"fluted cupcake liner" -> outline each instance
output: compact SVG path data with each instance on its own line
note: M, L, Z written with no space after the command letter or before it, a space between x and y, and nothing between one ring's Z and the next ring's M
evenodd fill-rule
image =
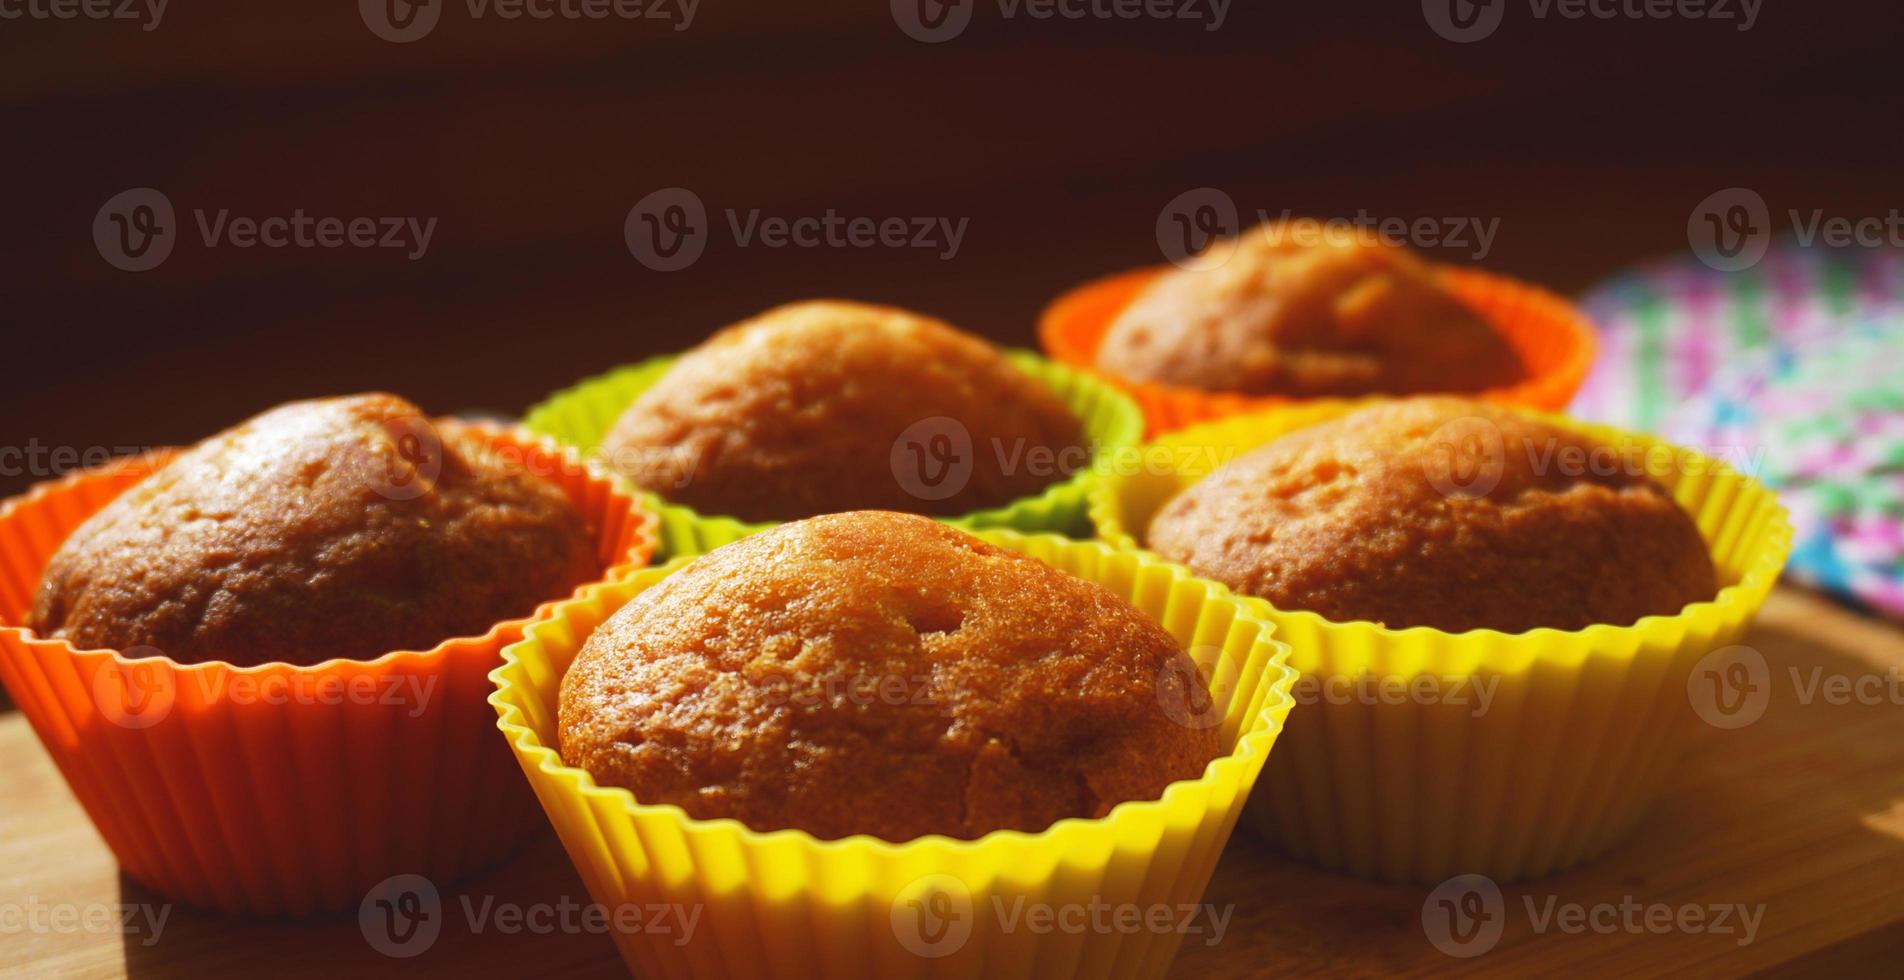
M1142 438L1144 422L1141 410L1124 393L1088 374L1049 361L1028 351L1005 351L1015 366L1051 387L1081 421L1093 456L1090 464L1034 496L943 520L964 529L1008 528L1033 533L1089 534L1085 519L1089 487L1114 456L1135 446ZM664 355L610 371L558 392L529 410L523 420L525 427L589 454L595 453L620 415L673 365L676 356ZM661 534L656 559L699 554L772 526L776 522L748 522L725 516L703 514L648 493L647 504L661 516Z
M557 752L560 680L590 632L633 597L680 567L682 560L564 603L504 651L491 700L509 742L596 903L609 909L674 907L700 916L691 936L620 930L614 936L630 970L643 977L901 978L906 977L1154 977L1162 974L1184 936L1164 930L1034 929L1017 914L1027 910L1172 909L1197 902L1292 705L1288 649L1226 589L1151 556L1056 537L992 529L979 536L1104 585L1162 623L1210 678L1225 752L1196 779L1174 782L1158 800L1125 802L1100 819L1066 819L1037 834L1001 830L970 842L932 836L899 845L864 836L824 842L798 830L755 833L735 820L692 820L677 806L641 804L626 789L597 786L588 772L563 765Z
M1537 287L1477 270L1442 266L1436 271L1451 292L1497 329L1520 356L1529 376L1513 384L1476 393L1475 397L1505 405L1548 411L1564 409L1583 382L1594 358L1595 336L1591 322L1567 300ZM1096 366L1097 351L1114 320L1152 280L1171 270L1166 266L1136 270L1087 283L1060 296L1042 314L1039 330L1042 347L1056 361L1103 374ZM1286 396L1238 394L1104 375L1139 402L1152 436L1201 422L1310 401Z
M1305 673L1298 710L1247 811L1252 825L1302 861L1384 880L1436 883L1456 874L1481 873L1503 882L1537 877L1578 864L1616 845L1656 798L1701 725L1689 686L1700 658L1738 642L1778 576L1791 547L1791 526L1773 494L1757 482L1709 458L1647 437L1555 416L1546 419L1634 452L1695 520L1724 585L1715 599L1629 625L1598 624L1579 630L1538 629L1517 635L1481 629L1457 634L1420 627L1393 631L1369 622L1334 623L1312 612L1280 610L1259 599L1248 600L1293 648L1291 664ZM1218 420L1165 436L1154 445L1173 466L1108 478L1093 492L1092 515L1102 539L1118 547L1141 548L1143 531L1165 502L1232 456L1367 403L1331 401Z
M126 459L45 483L0 506L0 678L126 873L166 898L235 913L293 915L355 907L373 885L395 874L416 873L447 882L495 864L541 825L534 802L492 730L488 674L533 616L499 622L484 635L449 639L428 650L392 652L373 661L332 660L315 666L178 663L149 648L84 651L24 628L43 568L74 528L174 455L168 451ZM466 430L563 488L583 514L597 540L604 581L623 581L648 563L655 541L655 518L614 481L548 440L479 425Z

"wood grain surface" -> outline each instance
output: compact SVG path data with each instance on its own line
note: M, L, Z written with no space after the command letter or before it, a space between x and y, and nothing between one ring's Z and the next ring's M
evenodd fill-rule
M1479 956L1457 959L1436 949L1423 929L1424 888L1373 884L1291 865L1241 830L1226 852L1205 901L1233 910L1220 942L1189 937L1173 966L1173 976L1211 980L1290 974L1348 977L1395 975L1816 975L1893 973L1904 952L1904 707L1888 697L1849 705L1801 696L1815 678L1879 678L1889 693L1904 662L1904 632L1793 590L1775 593L1748 640L1771 664L1773 697L1762 720L1742 730L1711 733L1634 839L1600 861L1562 876L1504 890L1500 942ZM0 974L38 977L623 976L623 968L605 934L506 932L489 925L472 929L469 909L587 902L586 893L554 839L540 839L504 869L444 897L445 927L436 942L415 959L387 959L368 946L353 915L303 922L247 922L167 904L122 877L20 715L0 719ZM1726 931L1646 928L1650 908L1671 916L1719 907L1744 908L1757 928L1748 938L1739 913L1730 913ZM1565 908L1597 909L1610 932L1564 932ZM129 905L136 931L122 934L120 910ZM1627 930L1622 906L1633 906L1638 931Z

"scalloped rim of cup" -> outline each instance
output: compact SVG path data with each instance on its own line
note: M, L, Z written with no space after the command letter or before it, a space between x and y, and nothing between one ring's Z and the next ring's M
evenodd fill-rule
M1576 663L1589 653L1626 649L1628 657L1637 653L1646 638L1683 622L1704 617L1743 618L1759 605L1777 579L1792 548L1794 532L1786 508L1764 484L1711 457L1652 436L1529 409L1497 406L1596 438L1614 436L1672 448L1737 479L1757 493L1772 507L1771 524L1763 532L1736 582L1723 586L1712 599L1689 604L1676 613L1647 615L1630 624L1597 623L1575 630L1540 627L1516 634L1483 627L1455 633L1422 626L1395 629L1367 620L1335 621L1309 610L1284 610L1259 597L1243 597L1270 609L1275 617L1321 630L1344 631L1384 643L1430 637L1484 640L1488 651L1514 651L1518 663L1537 661ZM1284 429L1283 435L1363 407L1395 399L1377 397L1360 399L1329 399L1212 420L1162 435L1150 445L1178 444L1202 439L1213 445L1236 444L1231 430L1246 429L1275 416L1312 416L1301 424ZM1118 492L1128 477L1113 476L1092 487L1088 512L1101 540L1114 547L1126 547L1152 555L1118 516ZM1264 439L1242 450L1246 452L1267 443Z
M1276 625L1253 611L1250 604L1221 584L1201 578L1147 551L1128 552L1141 567L1163 567L1171 573L1173 581L1194 583L1204 589L1205 601L1232 602L1236 619L1260 626L1256 642L1270 644L1273 652L1265 664L1265 701L1227 753L1210 760L1200 777L1172 782L1157 799L1124 801L1099 818L1066 817L1037 832L1003 829L970 840L932 834L897 843L863 833L825 841L797 827L758 832L733 817L706 819L692 817L677 804L641 804L627 788L599 786L587 770L565 765L554 747L545 745L523 719L521 709L504 696L517 683L509 674L523 665L516 648L541 642L541 632L566 621L568 607L596 601L605 589L630 586L635 580L591 586L589 594L562 601L553 615L526 628L523 639L502 649L503 664L488 674L495 687L487 700L498 712L497 725L517 751L529 754L544 775L563 781L583 797L615 803L631 812L656 814L677 821L689 835L732 833L751 846L768 846L785 842L825 852L868 852L882 855L927 848L972 852L998 841L1047 842L1111 823L1130 813L1167 810L1195 785L1210 781L1217 769L1234 769L1260 753L1266 758L1283 725L1274 715L1295 708L1293 686L1301 675L1287 663L1292 649L1276 636ZM1082 541L1048 533L1028 534L1008 529L986 529L975 535L1009 548L1014 541L1053 540L1063 547L1094 550L1105 556L1125 553L1100 541ZM659 581L701 556L681 556L645 571Z
M1128 393L1090 372L1026 348L999 348L1022 371L1029 360L1037 369L1062 376L1081 389L1091 391L1115 413L1104 439L1094 439L1091 461L1065 479L1046 485L1040 492L1002 504L954 515L926 515L963 528L982 521L988 525L1010 524L1016 511L1053 505L1065 494L1087 493L1094 483L1099 462L1110 452L1142 444L1147 424L1143 410ZM549 395L523 414L523 424L532 431L538 416L553 410L559 403L588 389L617 382L624 375L647 371L661 372L683 355L676 353L654 356L588 376ZM785 521L750 522L730 515L705 514L686 505L671 502L652 491L641 489L652 509L720 529L723 535L740 538L769 529ZM1088 420L1078 411L1074 398L1063 398L1068 409L1088 431ZM582 451L592 453L599 448L599 444ZM1034 379L1045 384L1045 379L1033 374Z
M1551 369L1509 384L1469 393L1449 393L1517 406L1549 402L1544 396L1560 385L1577 390L1591 369L1599 341L1590 319L1566 298L1536 284L1470 267L1429 263L1436 275L1474 282L1487 282L1513 286L1572 312L1564 321L1572 348L1567 358ZM1042 345L1052 358L1066 364L1095 365L1096 349L1102 338L1087 349L1073 341L1063 327L1078 316L1071 310L1109 289L1138 288L1177 267L1166 264L1141 267L1094 278L1063 292L1042 310L1037 331ZM1099 370L1101 374L1132 390L1174 403L1212 403L1224 412L1252 412L1282 404L1304 404L1318 400L1310 396L1214 390L1156 381L1127 378ZM1558 401L1571 400L1571 392Z
M301 675L319 675L344 667L387 669L405 664L498 644L506 631L525 627L545 617L556 605L583 597L593 590L631 577L647 567L648 557L639 562L621 561L602 569L600 578L577 586L568 596L542 601L530 615L499 621L484 633L446 638L427 650L394 650L367 661L338 656L309 666L279 661L240 666L219 659L184 663L166 655L131 658L112 648L80 648L63 638L43 637L24 625L13 625L0 619L0 631L18 635L26 645L35 650L52 649L78 659L109 657L120 669L143 664L160 664L183 676L223 670L240 675L285 671ZM657 546L659 519L638 496L629 494L604 471L556 441L515 426L460 421L456 425L474 432L487 443L510 442L553 454L585 473L587 479L605 484L616 495L628 499L631 512L640 520L633 541L648 556ZM135 463L141 459L162 455L166 463L183 451L178 446L115 460L36 484L25 493L0 502L0 521L11 519L16 510L40 503L45 497Z

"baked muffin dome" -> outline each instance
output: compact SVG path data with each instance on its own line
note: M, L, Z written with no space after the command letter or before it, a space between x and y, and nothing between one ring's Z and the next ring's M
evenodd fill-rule
M1394 628L1425 626L1453 632L1484 628L1517 633L1539 627L1578 629L1596 623L1629 624L1647 615L1677 613L1687 604L1712 599L1717 591L1715 567L1694 523L1663 488L1645 476L1637 455L1543 422L1465 399L1426 397L1381 404L1291 433L1223 466L1167 503L1148 526L1148 545L1163 556L1286 610L1310 610L1334 621L1370 620Z
M82 649L152 646L181 663L220 660L243 666L272 662L312 665L332 658L371 660L393 650L429 649L448 637L484 634L498 621L524 616L600 573L591 535L579 511L556 485L515 469L449 420L431 427L413 404L391 395L372 394L285 404L206 440L153 473L81 524L58 549L45 569L28 625L42 634L63 637Z
M991 345L933 319L886 307L836 301L812 301L783 306L722 331L686 355L626 410L601 445L606 463L643 487L699 511L752 521L781 520L855 509L886 509L950 516L1005 504L1063 479L1086 462L1081 424L1054 391L1016 368ZM895 444L908 430L918 436L911 448ZM946 469L952 453L968 457L969 463ZM921 481L901 480L908 467L920 468ZM931 453L932 458L907 459L906 450Z
M999 829L1038 831L1064 817L1099 817L1122 801L1156 799L1172 781L1197 777L1220 751L1215 727L1196 727L1179 708L1207 706L1209 694L1188 658L1158 624L1102 587L925 518L888 512L854 512L794 522L716 549L637 597L593 632L562 682L559 712L561 756L605 785L626 787L643 803L679 805L693 818L734 818L759 831L796 827L826 840L866 833L897 842L929 834L971 839Z
M1206 264L1165 273L1148 286L1110 325L1096 355L1099 368L1119 377L1255 395L1346 396L1376 393L1477 392L1517 381L1526 374L1516 350L1490 325L1445 291L1425 264L1407 249L1331 235L1312 244L1285 225L1267 224L1209 246Z

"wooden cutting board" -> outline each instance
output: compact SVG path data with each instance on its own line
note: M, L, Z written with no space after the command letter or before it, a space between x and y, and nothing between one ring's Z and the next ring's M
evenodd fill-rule
M1205 901L1234 908L1220 942L1189 936L1174 964L1173 976L1211 980L1291 973L1354 976L1472 972L1510 977L1535 973L1823 975L1834 972L1895 973L1904 958L1904 703L1895 679L1904 667L1904 631L1795 591L1775 593L1748 641L1772 667L1772 699L1761 721L1745 729L1711 733L1634 840L1584 870L1506 890L1496 910L1503 928L1499 942L1475 958L1455 959L1435 947L1424 930L1424 905L1442 916L1426 888L1377 885L1291 865L1241 830L1228 849ZM623 976L621 962L604 934L473 931L462 909L588 901L558 844L546 837L501 871L443 899L449 911L440 939L413 960L389 960L368 947L352 914L308 922L243 922L164 903L121 875L22 717L0 715L0 975L73 977L357 976ZM1860 678L1871 703L1832 703L1831 686ZM1647 927L1696 913L1715 928ZM123 906L131 906L133 933L122 933ZM1721 934L1714 908L1730 908ZM1748 937L1739 908L1756 924Z

